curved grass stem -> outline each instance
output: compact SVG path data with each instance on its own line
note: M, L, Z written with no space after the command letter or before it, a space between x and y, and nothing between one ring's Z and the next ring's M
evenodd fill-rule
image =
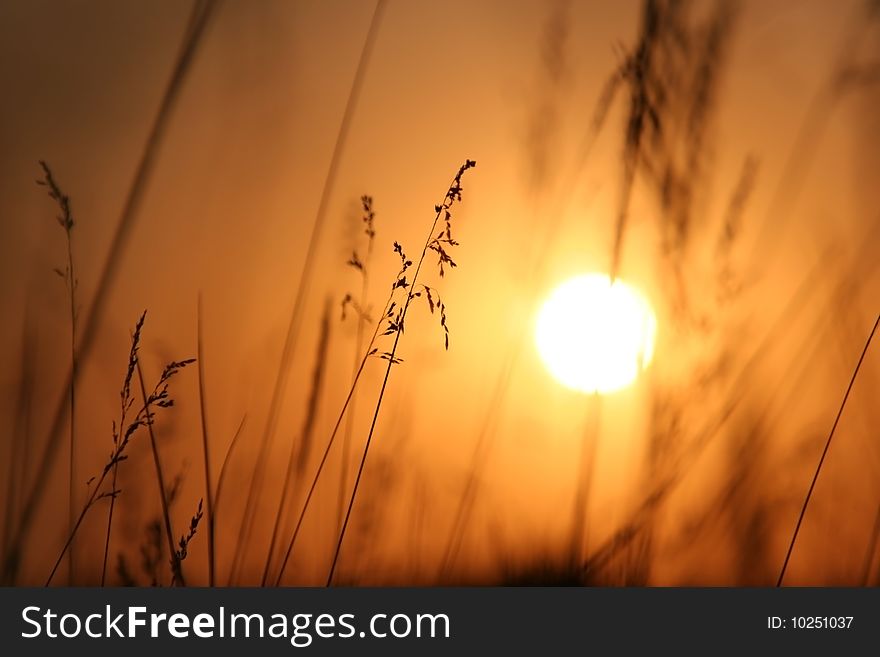
M328 587L332 584L347 529L374 434L376 425L392 367L397 361L397 350L409 308L415 296L413 292L417 286L421 269L428 251L437 240L435 232L442 216L449 218L449 208L454 200L460 197L460 180L465 171L475 166L475 162L467 160L450 183L442 204L435 206L436 214L415 268L403 308L396 323L395 336L392 348L387 356L387 365L371 424L359 465L353 488L337 543L326 583ZM441 273L445 255L442 250L437 250L441 257ZM398 280L392 288L392 293L398 284L406 278ZM407 262L404 269L411 263Z
M880 323L880 313L877 318L867 339L852 375L832 426L807 492L784 560L775 586L781 587L802 523L810 501L817 481L830 447L835 432L867 352Z

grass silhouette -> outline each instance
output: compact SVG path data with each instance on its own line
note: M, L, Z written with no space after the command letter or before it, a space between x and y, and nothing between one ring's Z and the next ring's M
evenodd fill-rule
M377 227L393 226L397 198L360 196L357 233L327 244L353 130L388 4L376 2L334 135L326 170L315 175L315 202L293 234L306 250L281 317L281 349L264 363L245 357L257 381L227 379L240 345L227 342L226 309L207 322L200 291L193 315L195 359L170 360L150 388L141 353L165 348L161 334L144 343L146 312L134 324L113 419L110 452L84 490L77 481L87 462L85 399L102 399L114 386L87 387L116 356L100 357L99 326L109 318L110 301L181 93L217 11L217 2L197 0L89 297L78 288L77 274L89 271L71 201L44 160L40 182L56 207L66 243L66 264L55 270L65 285L66 342L57 383L41 369L38 322L27 309L8 440L2 546L3 584L36 581L22 558L51 550L44 583L137 584L184 586L394 583L641 586L672 581L756 585L801 583L800 556L814 566L807 530L828 501L818 481L832 478L830 448L845 413L872 428L877 411L856 404L861 391L872 389L874 322L852 371L850 343L874 292L876 230L852 248L834 244L838 234L813 236L817 264L791 270L792 296L773 304L759 294L782 241L773 236L796 217L794 204L841 98L862 91L868 77L859 56L869 27L863 9L782 158L775 182L772 157L745 149L731 157L734 171L718 195L714 182L718 112L742 6L723 0L700 7L663 0L645 0L631 46L618 49L619 63L598 84L590 111L569 105L576 81L571 6L555 4L540 38L538 70L523 129L524 184L504 199L523 211L525 228L502 216L489 228L482 216L473 235L507 248L506 234L522 229L523 252L512 253L514 302L530 309L556 269L554 259L574 217L612 277L626 277L644 251L669 324L663 375L643 380L630 410L644 420L639 446L626 455L626 502L607 513L600 487L613 414L626 414L615 400L581 397L556 418L554 406L520 413L517 383L531 375L529 321L501 319L492 327L461 313L472 332L459 335L455 295L464 288L480 303L512 304L501 285L470 276L445 280L456 266L463 177L477 162L465 159L437 205L421 250L376 246ZM580 438L571 453L556 454L574 474L539 526L528 524L540 497L528 489L544 465L526 463L503 496L493 497L491 485L515 440L540 442L549 429ZM454 367L438 385L451 390L440 402L422 393L423 380L442 370L421 352L422 320L409 312L415 304L437 321L444 349L450 349L450 316L456 327ZM817 385L838 365L851 376L830 431L813 440L793 412L809 389L818 403L839 394ZM446 421L474 412L478 419L465 435L437 429L430 445L407 443L415 412ZM868 497L871 516L858 538L856 582L869 586L880 540L880 518ZM583 179L595 166L614 189L610 203L583 214ZM193 407L171 411L177 373L194 365L199 376L176 395ZM339 305L337 274L347 253L357 278ZM67 512L45 528L36 520L47 499ZM493 372L473 339L477 332L501 354ZM188 478L177 457L198 453L198 478ZM687 553L720 544L719 554L689 565ZM567 111L577 117L576 141L568 144L563 129ZM827 580L835 583L850 575L845 554ZM617 160L595 162L605 139L613 145ZM417 161L408 182L428 180ZM834 361L832 345L846 351L846 363ZM337 265L321 269L325 246ZM793 432L794 447L783 443L782 426ZM413 190L394 178L402 200ZM53 405L44 409L41 395L51 388ZM64 482L52 476L66 457ZM280 303L273 288L259 302ZM851 443L838 436L835 458ZM686 500L699 481L706 494ZM483 254L467 235L467 253ZM163 441L165 422L177 443ZM63 482L67 494L48 498ZM396 272L384 288L382 271ZM376 165L376 176L397 175ZM486 396L466 398L482 385ZM433 266L441 285L427 280ZM403 551L406 571L393 559Z

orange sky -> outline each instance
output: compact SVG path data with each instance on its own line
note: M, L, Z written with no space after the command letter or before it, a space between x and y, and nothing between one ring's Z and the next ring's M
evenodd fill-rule
M451 175L467 157L479 163L465 178L464 202L456 211L458 268L437 283L448 307L452 347L445 353L440 329L427 312L412 316L382 415L365 495L376 495L351 541L352 575L366 581L430 581L497 379L518 335L529 334L538 300L569 275L608 268L621 171L625 97L618 98L557 225L550 216L574 163L603 84L638 35L639 2L390 2L385 11L326 216L271 468L277 484L304 413L321 309L359 286L356 274L344 265L359 237L359 195L375 197L377 233L373 304L379 304L396 270L393 240L416 252ZM765 502L773 519L767 540L773 555L780 553L822 433L827 430L880 298L876 263L880 134L876 83L836 99L824 116L801 175L786 184L787 163L861 11L862 2L752 2L743 3L722 79L717 113L711 125L711 167L686 268L698 313L713 326L708 336L673 325L655 227L656 204L642 186L634 196L621 273L653 298L660 322L656 361L645 381L604 402L590 513L591 540L598 542L628 516L641 497L654 388L694 396L681 422L696 428L725 405L725 389L699 388L700 374L728 344L734 369L742 368L811 270L823 272L797 318L761 361L732 433L748 433L757 416L770 436L766 463L747 487L743 509ZM371 1L222 3L205 36L164 141L81 383L82 479L99 470L107 453L131 327L142 309L149 309L142 359L155 375L164 361L196 354L196 296L205 298L207 392L217 467L240 418L246 413L248 458L256 453L296 285L339 123L373 8ZM45 158L73 202L81 297L87 305L187 21L186 2L19 1L0 4L0 364L3 432L13 427L25 317L38 350L33 433L41 441L67 371L64 287L50 270L64 259L64 241L43 191L33 184ZM527 339L493 432L493 446L462 560L472 575L555 548L566 534L585 414L584 399L553 382ZM846 582L859 569L878 494L877 409L868 392L880 373L876 352L857 391L804 538L806 558L791 567L799 582ZM727 446L713 445L663 512L654 582L729 583L745 581L729 563L730 537L717 527L701 536L702 566L691 571L678 542L729 469ZM711 295L715 237L745 158L752 153L760 163L736 263L762 270L737 307L719 310ZM167 468L186 477L174 523L183 528L202 487L196 373L186 371L175 384L179 406L162 429ZM334 307L328 375L316 435L324 441L345 396L354 345L353 322L340 323ZM154 498L145 446L133 456L118 529L120 544L138 545L145 519L138 506ZM30 555L24 571L37 581L66 534L52 501L66 497L66 464L61 457L38 522L47 541ZM310 583L324 567L336 506L332 485L318 498L299 578ZM368 369L356 423L366 428L383 369ZM546 130L544 184L538 184L529 135L537 120ZM552 84L540 62L548 41L560 43L561 77ZM859 63L880 57L880 29L875 23L854 55ZM98 512L85 530L98 538L104 513ZM547 26L557 11L567 28L560 34ZM829 535L855 546L841 557ZM838 287L839 278L863 284L857 292ZM237 516L229 517L221 531L234 536ZM0 458L5 473L10 451L4 441ZM202 557L189 568L204 578Z

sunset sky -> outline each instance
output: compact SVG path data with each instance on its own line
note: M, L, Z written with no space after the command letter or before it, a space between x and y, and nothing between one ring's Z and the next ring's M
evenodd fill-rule
M773 584L819 455L880 304L880 12L864 1L733 2L694 175L687 236L670 256L661 198L645 169L636 173L617 274L649 299L658 320L654 358L633 386L597 399L562 386L542 363L533 333L540 304L566 279L589 272L609 274L620 207L630 90L622 83L594 140L594 118L607 83L639 41L644 12L641 2L388 1L381 12L323 221L260 506L244 509L248 483L266 422L290 315L331 158L375 6L368 0L220 2L210 17L173 110L77 384L77 486L85 503L88 481L106 463L134 323L148 309L140 353L146 379L155 380L165 362L197 355L197 300L202 294L206 404L215 480L236 427L247 417L217 522L217 570L225 584L243 514L254 516L254 533L238 583L258 583L288 460L306 417L324 307L330 303L330 332L312 447L304 477L309 482L350 388L357 318L341 319L341 299L362 285L348 258L365 250L360 196L372 195L376 234L368 300L376 320L400 265L394 241L416 258L451 178L467 158L478 163L463 176L463 200L453 208L457 267L439 278L432 252L421 275L445 302L451 343L423 303L411 311L392 372L342 556L341 577L358 584L461 582L495 583L537 563L565 560L578 492L587 476L583 558L629 522L652 491L663 489L663 501L640 526L640 538L601 575L604 584ZM175 0L6 0L0 3L0 457L6 513L16 520L23 490L30 488L69 369L69 310L63 281L52 272L66 260L65 237L39 179L44 159L71 200L81 322L86 317L128 191L184 37L192 6ZM874 344L865 359L801 530L788 577L798 584L860 584L880 497L880 345ZM183 533L204 491L197 371L188 368L173 380L174 408L156 423L167 478L182 477L172 515L175 533ZM148 437L143 434L124 463L112 542L140 578L138 548L159 508ZM42 584L68 534L67 437L63 437L35 517L17 583ZM287 583L322 584L337 537L339 454L335 450L304 526L302 544ZM77 538L75 583L99 582L107 511L103 502L90 512ZM358 391L352 438L358 455L369 428L387 362L371 358ZM467 487L475 495L451 567L441 568ZM207 581L204 525L186 564L192 582ZM688 132L685 119L662 134L675 160ZM703 26L718 3L693 2L688 24ZM752 171L740 217L729 209L745 172ZM13 442L28 435L29 462L13 462ZM33 379L27 421L21 421L26 371ZM642 576L626 572L641 550L647 566ZM675 73L695 63L666 60L674 89Z

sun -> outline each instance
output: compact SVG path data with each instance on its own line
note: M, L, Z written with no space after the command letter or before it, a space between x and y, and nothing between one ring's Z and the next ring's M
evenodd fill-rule
M619 279L612 281L607 275L595 273L576 276L557 287L541 308L536 325L536 341L539 354L552 375L565 386L586 393L611 393L632 384L652 359L656 330L656 318L647 299L634 288Z

